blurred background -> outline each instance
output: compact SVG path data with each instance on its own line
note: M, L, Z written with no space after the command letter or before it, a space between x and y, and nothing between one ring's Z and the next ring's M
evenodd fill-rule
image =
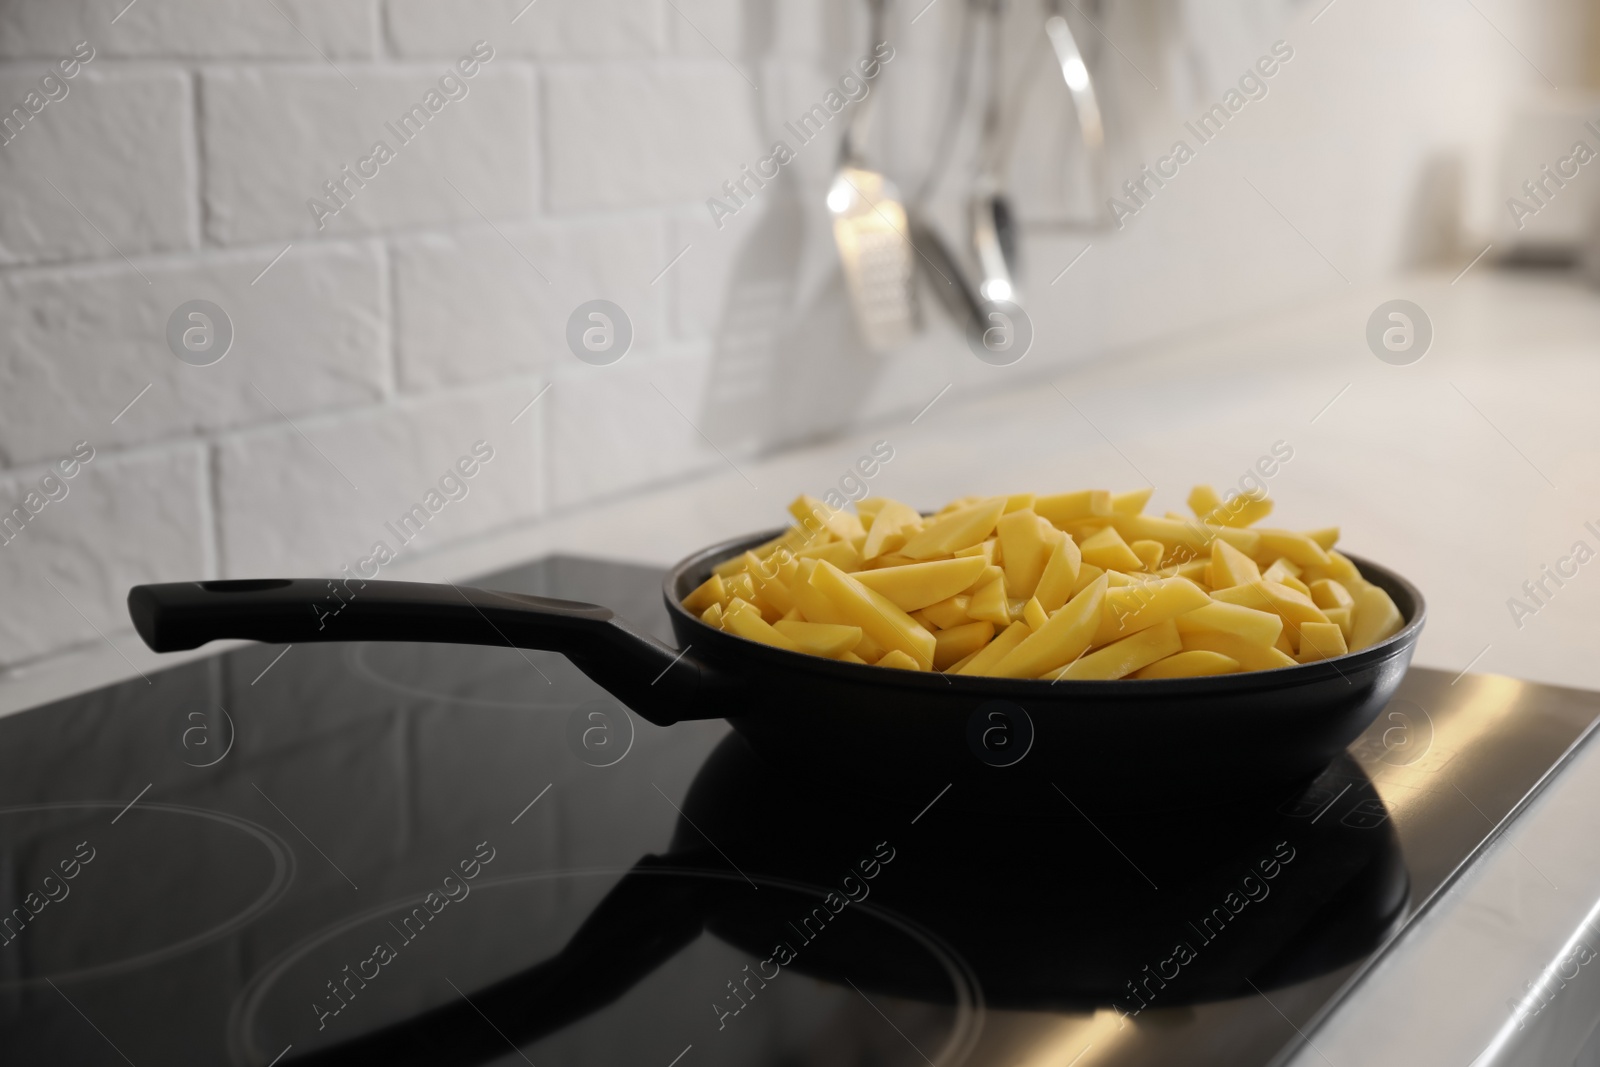
M894 451L869 489L930 508L962 493L1156 485L1156 509L1178 508L1195 481L1228 487L1280 441L1295 455L1269 486L1285 525L1343 524L1346 545L1416 579L1435 607L1418 660L1581 685L1600 685L1582 622L1600 607L1600 564L1530 600L1523 587L1582 540L1600 549L1594 426L1600 251L1600 11L1576 0L892 0L804 0L0 0L0 512L0 667L21 707L44 692L130 674L150 665L122 604L131 584L197 578L341 574L388 545L383 576L460 579L557 549L664 563L713 540L777 523L795 493L825 494L877 440ZM1410 300L1402 341L1384 346L1391 300ZM994 322L1008 338L998 355L980 341Z

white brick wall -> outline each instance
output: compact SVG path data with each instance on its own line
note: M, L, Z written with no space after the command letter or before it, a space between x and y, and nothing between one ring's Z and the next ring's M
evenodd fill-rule
M134 643L123 603L129 585L156 580L333 572L393 536L385 526L418 501L477 439L491 442L497 454L406 551L426 551L723 462L648 383L654 381L697 419L715 303L692 284L716 257L691 255L666 278L656 278L690 237L677 225L755 150L753 91L721 56L744 59L740 5L723 0L675 0L711 44L664 0L277 0L0 0L0 114L20 105L54 63L87 40L95 57L0 150L0 512L9 511L78 440L90 441L97 457L0 552L0 672L30 669L93 647ZM605 369L578 362L566 348L565 321L578 304L601 297L625 307L636 335L625 362ZM190 366L168 350L168 316L196 298L219 304L234 328L231 351L212 366ZM481 39L495 52L408 144L388 129ZM359 161L382 139L395 153L320 226L305 202Z

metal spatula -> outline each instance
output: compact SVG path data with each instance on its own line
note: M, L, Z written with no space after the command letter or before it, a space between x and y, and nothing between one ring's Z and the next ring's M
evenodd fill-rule
M871 93L857 103L842 143L839 167L826 198L844 277L863 337L872 351L887 351L908 342L920 327L914 287L915 251L911 244L907 216L898 187L882 174L865 166L864 149L874 102ZM868 54L883 37L886 0L868 0L870 32Z

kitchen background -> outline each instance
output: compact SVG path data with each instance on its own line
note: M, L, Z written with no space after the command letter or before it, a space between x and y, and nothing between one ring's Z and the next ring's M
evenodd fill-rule
M1105 174L1117 194L1276 45L1292 54L1239 113L1118 229L1081 223L1096 208L1069 99L1039 31L1053 4L1009 2L1000 52L1018 132L1007 175L1022 224L1020 293L1036 338L1025 360L1002 368L979 361L926 292L919 335L885 354L860 341L824 206L849 110L802 146L787 132L867 51L866 5L843 0L0 0L0 109L25 108L0 145L0 511L20 506L79 441L94 453L0 548L0 671L19 693L131 674L154 663L129 628L123 599L132 584L193 578L333 574L354 565L480 441L493 451L383 575L461 578L556 547L667 562L702 543L776 521L795 492L823 493L871 440L888 439L898 451L875 489L928 507L965 492L1158 484L1157 508L1177 507L1194 480L1229 485L1280 437L1301 456L1272 487L1287 523L1345 522L1348 544L1417 578L1436 607L1419 661L1596 685L1579 624L1600 606L1600 580L1576 581L1528 631L1510 625L1505 601L1598 520L1592 415L1600 302L1583 281L1600 179L1586 165L1518 228L1506 204L1600 120L1600 15L1580 0L1090 0L1060 5L1093 73L1108 136ZM926 212L956 241L973 166L976 103L941 150L957 50L976 17L963 0L902 0L890 5L868 159L909 193L927 185ZM1369 313L1396 296L1423 303L1437 332L1431 357L1407 368L1376 361L1362 338ZM579 360L567 344L568 317L593 298L624 308L634 336L624 359L603 366ZM718 225L706 203L784 139L795 159ZM404 144L386 131L465 56L481 60L419 134ZM307 209L381 138L398 149L336 212ZM188 301L213 302L219 361L177 359ZM40 105L40 79L77 54L73 78L51 80Z

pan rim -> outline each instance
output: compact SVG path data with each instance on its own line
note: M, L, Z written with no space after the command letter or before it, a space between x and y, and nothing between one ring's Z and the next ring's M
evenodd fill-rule
M1414 607L1400 631L1365 649L1330 659L1263 670L1194 678L1158 679L1072 680L1018 679L899 670L824 658L771 646L714 628L682 606L680 589L687 575L699 567L712 566L782 534L784 526L723 540L692 553L670 568L662 584L663 597L675 624L684 621L714 644L723 640L737 641L753 665L769 664L775 670L796 670L845 677L858 683L885 684L898 688L915 687L993 696L1010 695L1022 699L1050 696L1100 699L1114 694L1183 697L1214 697L1253 691L1297 687L1347 675L1345 669L1364 673L1382 663L1409 653L1426 620L1427 604L1419 588L1396 571L1360 556L1344 553L1370 582L1400 590Z

